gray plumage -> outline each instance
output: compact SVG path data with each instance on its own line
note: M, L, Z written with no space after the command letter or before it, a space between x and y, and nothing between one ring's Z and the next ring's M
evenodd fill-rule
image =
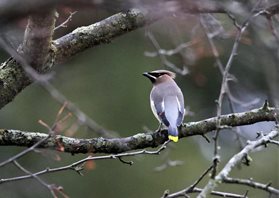
M153 72L144 73L144 75L150 79L153 83L153 87L150 94L150 98L151 108L156 118L168 128L169 138L175 137L175 140L172 141L178 140L178 132L177 127L181 125L183 120L185 111L184 108L184 98L182 92L173 79L176 75L170 71L164 70L151 71Z

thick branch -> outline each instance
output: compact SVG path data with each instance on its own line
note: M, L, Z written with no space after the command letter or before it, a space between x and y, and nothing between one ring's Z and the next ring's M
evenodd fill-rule
M51 44L55 22L55 10L48 10L40 13L37 13L29 17L28 24L25 32L23 44L18 50L29 64L35 69L39 72L45 71L47 67L52 64L46 63L49 61L51 62L52 57L51 56L55 53L51 53ZM14 59L10 58L7 61L0 65L0 108L11 101L20 91L31 83L31 81L25 72L21 65L18 64Z
M158 133L151 132L145 133L140 133L129 137L121 138L114 138L110 139L100 138L84 139L72 138L59 135L49 138L37 147L42 148L47 148L67 152L74 154L81 153L118 153L150 147L156 147L164 143L167 139L167 131L164 130ZM247 112L224 115L220 116L221 125L234 127L235 126L247 125L263 121L275 121L274 111L276 109L264 106L263 108L251 110ZM48 136L48 134L5 129L1 129L0 132L0 145L5 146L18 146L29 147L33 145L37 142ZM183 125L180 131L180 138L196 135L203 135L211 131L216 129L216 117L196 122L187 123Z
M46 64L51 46L53 31L54 33L55 21L55 9L44 11L39 12L41 13L34 13L29 17L27 26L25 31L23 44L22 49L25 58L28 63L34 68L39 71L42 70L42 66Z
M101 21L91 25L78 28L72 32L54 41L54 44L57 49L55 63L59 63L65 61L70 57L89 48L105 43L110 43L113 38L114 38L141 27L148 23L152 22L152 19L150 19L141 11L137 9L133 9L127 12L121 12Z
M48 51L48 61L53 63L53 64L64 61L70 57L78 53L83 51L88 48L98 45L102 43L107 43L111 41L111 39L143 26L147 23L146 18L142 12L136 9L127 12L119 13L108 18L102 21L86 27L81 27L70 33L54 41L54 45ZM18 94L26 87L31 83L30 79L26 75L21 67L14 59L10 58L0 66L0 109L13 100L17 94ZM24 42L26 46L33 46L34 42ZM43 69L46 71L51 68L48 67ZM41 31L44 32L45 28L41 29ZM27 28L27 33L30 32L28 31L29 24ZM34 60L33 56L31 60ZM37 55L39 54L35 51ZM40 49L39 47L36 49Z

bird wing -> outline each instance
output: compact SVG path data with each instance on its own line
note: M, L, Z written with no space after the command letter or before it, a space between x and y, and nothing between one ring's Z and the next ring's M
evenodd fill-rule
M180 118L179 117L180 113L181 114L179 109L180 109L181 104L179 102L177 98L177 96L168 96L164 98L165 111L165 115L167 119L171 126L177 126L177 124Z
M178 94L176 99L178 104L178 108L179 112L178 113L177 126L180 126L182 124L184 117L185 112L184 105L184 98L182 93L180 94Z
M164 98L163 103L165 108L164 109L164 115L171 126L180 126L182 123L184 116L184 112L185 112L184 108L184 104L183 95L179 95L179 94L176 96L169 96Z
M166 126L168 127L169 126L169 122L167 118L166 119L165 111L164 100L160 101L155 104L153 100L151 100L151 108L156 118Z

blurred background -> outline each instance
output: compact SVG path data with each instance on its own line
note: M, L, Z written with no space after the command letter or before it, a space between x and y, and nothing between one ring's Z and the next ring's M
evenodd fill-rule
M231 20L225 14L205 15L192 15L179 13L174 16L166 18L143 28L114 39L111 43L98 46L79 54L66 63L55 66L51 83L71 101L104 128L115 131L122 137L129 136L149 130L157 130L158 124L151 111L149 103L149 94L152 86L150 82L142 76L142 72L160 69L168 69L177 73L176 81L183 91L188 112L184 122L197 121L216 116L216 100L219 95L222 77L200 21L202 16L207 25L210 34L215 34L213 39L220 54L221 62L225 65L230 54L236 33L236 29ZM159 156L139 156L124 159L134 161L134 165L130 166L122 163L118 160L108 160L92 162L85 167L84 176L79 176L75 171L66 171L42 176L47 182L62 186L66 194L72 197L161 197L167 188L173 193L190 185L210 166L213 155L213 142L208 143L201 137L182 138L177 144L173 144ZM225 96L223 114L230 113L232 105L235 112L241 112L261 107L266 99L273 105L278 105L278 44L268 28L268 21L263 17L257 17L244 34L230 72L236 79L229 83L231 93L234 99L230 104ZM61 106L36 83L25 89L9 104L0 111L0 128L47 132L46 128L39 124L37 120L42 120L50 125L54 122L57 113ZM244 165L234 169L230 176L248 179L252 177L256 181L266 184L271 181L273 186L279 188L279 154L274 145L270 145L264 150L251 154L253 161L249 167ZM100 7L81 8L59 7L57 25L65 21L70 12L77 11L67 28L60 29L54 34L57 39L78 27L89 25L127 8L108 3ZM255 139L259 131L268 132L275 126L271 121L260 123L221 132L221 161L220 168L249 140ZM72 163L87 156L82 154L73 156L48 150L39 150L39 152L30 153L19 160L24 167L33 172L50 167L56 167ZM51 197L50 193L34 179L0 184L1 197L35 197L39 198ZM16 48L22 41L24 30L27 21L24 17L0 30ZM77 126L75 118L69 118L66 129L60 132L64 135L82 138L96 137L95 133L82 126ZM215 190L243 194L249 189L248 197L269 197L265 192L231 184L222 184ZM166 64L155 52L154 42L159 44L161 49L174 49L183 43L188 45L173 55L164 57L172 64ZM0 169L0 179L23 174L11 164ZM0 162L25 149L16 147L1 147ZM0 59L3 63L9 56L4 51L0 51ZM164 168L166 164L178 160L178 166ZM237 19L240 24L244 21L245 15L237 14ZM278 15L273 20L278 31ZM203 187L205 180L198 187Z

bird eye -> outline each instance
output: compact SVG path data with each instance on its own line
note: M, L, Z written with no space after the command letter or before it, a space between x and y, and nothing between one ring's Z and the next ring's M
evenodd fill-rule
M159 73L159 77L163 75L168 74L166 73Z
M157 78L162 74L159 73L151 73L151 75Z
M163 75L167 73L161 73L153 72L155 73L151 73L151 75L157 78L158 78Z

